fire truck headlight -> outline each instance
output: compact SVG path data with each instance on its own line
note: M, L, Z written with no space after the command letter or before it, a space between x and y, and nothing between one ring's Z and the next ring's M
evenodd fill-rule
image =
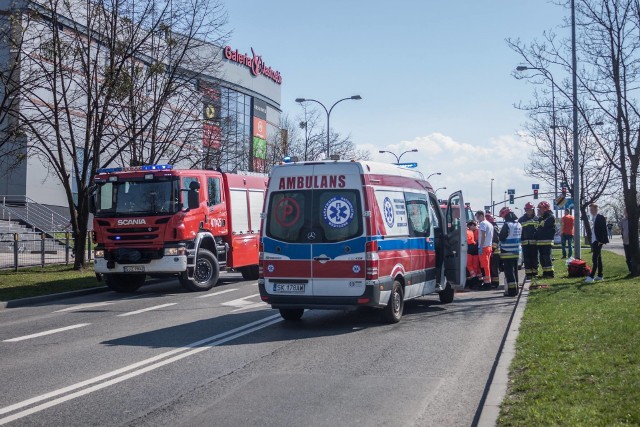
M172 256L185 255L186 253L186 248L184 247L171 247L169 248L164 248L164 255L167 256Z
M104 250L94 250L94 258L104 258Z

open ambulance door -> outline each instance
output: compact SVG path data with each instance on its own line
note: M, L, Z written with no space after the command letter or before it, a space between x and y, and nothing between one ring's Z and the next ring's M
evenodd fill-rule
M457 191L450 196L447 204L446 215L446 231L444 248L445 254L444 262L445 266L445 277L454 288L463 288L466 280L466 259L467 255L466 216L464 200L461 191Z

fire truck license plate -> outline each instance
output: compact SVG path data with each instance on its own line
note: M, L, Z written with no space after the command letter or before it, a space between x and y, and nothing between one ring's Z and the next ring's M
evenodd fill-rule
M138 273L146 271L144 266L124 266L123 269L124 272L135 273L133 272Z
M291 292L304 293L305 289L305 284L274 284L274 291L277 292Z

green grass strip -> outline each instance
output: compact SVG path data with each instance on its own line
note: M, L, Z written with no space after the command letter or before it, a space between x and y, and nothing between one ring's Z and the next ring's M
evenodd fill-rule
M73 270L72 266L66 265L51 265L43 267L21 268L16 272L12 270L0 270L0 301L8 301L14 299L37 296L101 286L100 282L97 282L92 266L87 267L84 271L79 271Z
M628 271L623 257L603 250L604 281L586 285L583 279L568 278L564 260L555 260L556 279L540 279L539 284L548 284L551 288L531 290L515 348L517 352L510 369L510 386L502 405L498 426L615 426L640 425L640 279L628 277ZM588 249L582 253L589 265L591 255Z

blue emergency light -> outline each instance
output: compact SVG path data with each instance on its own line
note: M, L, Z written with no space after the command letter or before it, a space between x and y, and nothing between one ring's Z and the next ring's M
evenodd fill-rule
M415 162L410 162L412 163L398 163L395 165L407 168L415 168L419 165Z
M173 165L163 164L165 165L148 165L128 167L103 168L97 170L97 174L105 174L121 172L147 171L171 170Z

